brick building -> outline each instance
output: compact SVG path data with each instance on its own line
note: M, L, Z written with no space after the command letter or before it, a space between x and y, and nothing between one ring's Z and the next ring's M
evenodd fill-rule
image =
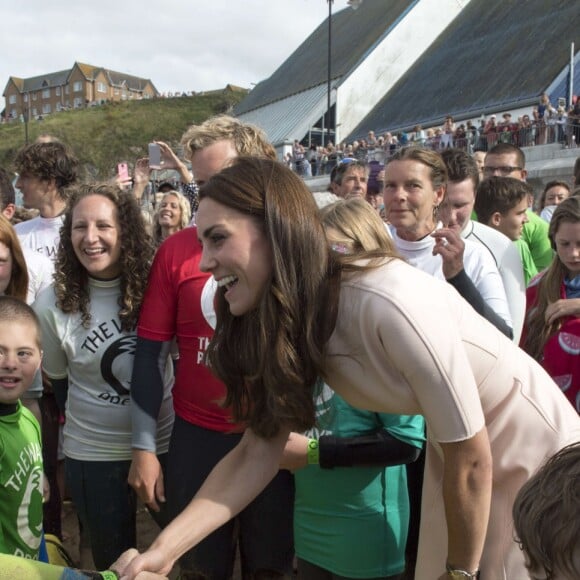
M115 101L150 98L157 97L159 93L150 79L145 79L95 66L76 62L71 69L60 71L25 79L11 76L3 92L6 101L5 118L14 119L27 114L32 118L65 110L85 107L110 101Z

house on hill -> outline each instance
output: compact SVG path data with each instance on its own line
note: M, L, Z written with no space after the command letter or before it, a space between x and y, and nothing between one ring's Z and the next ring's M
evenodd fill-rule
M25 79L11 76L3 92L6 101L5 116L9 119L15 119L23 115L35 117L69 109L81 108L110 101L116 101L152 98L160 95L151 80L83 63L75 62L72 68Z

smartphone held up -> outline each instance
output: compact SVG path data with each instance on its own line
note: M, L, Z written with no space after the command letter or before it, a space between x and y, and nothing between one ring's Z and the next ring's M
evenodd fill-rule
M149 168L154 169L161 169L161 149L158 143L149 143L148 147L149 159Z

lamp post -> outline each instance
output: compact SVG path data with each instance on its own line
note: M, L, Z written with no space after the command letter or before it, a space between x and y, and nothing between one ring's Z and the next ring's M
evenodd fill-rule
M332 5L334 0L327 0L329 9L328 24L328 63L327 70L328 74L327 83L327 136L326 145L330 144L331 118L331 69L332 25ZM324 144L324 138L323 140L323 146Z

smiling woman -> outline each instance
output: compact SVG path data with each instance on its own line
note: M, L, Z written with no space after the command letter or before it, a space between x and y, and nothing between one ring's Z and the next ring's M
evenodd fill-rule
M66 423L64 429L65 474L72 497L84 527L89 533L94 561L99 570L107 568L124 549L135 543L135 495L127 485L131 456L130 383L136 338L135 331L153 252L153 247L137 202L133 197L110 185L86 185L73 189L64 220L55 266L55 283L39 296L34 306L41 322L44 351L43 368L50 380L62 410L66 407ZM164 381L166 388L159 417L158 449L161 455L166 452L173 419L172 403L169 388L172 382L172 364L166 366Z
M182 193L175 191L168 191L159 202L157 210L154 217L153 236L155 245L158 246L168 237L172 234L188 226L191 218L191 205Z
M352 406L377 412L424 415L428 428L427 456L416 579L479 578L525 578L524 558L512 539L511 506L515 493L545 459L569 442L580 440L580 419L541 367L475 312L449 285L418 270L386 251L382 257L363 251L346 256L331 254L315 201L301 179L286 167L271 160L242 158L210 179L201 189L198 219L203 247L203 266L221 280L232 275L247 284L248 302L238 301L236 286L223 285L216 293L217 326L207 351L212 371L226 383L235 418L247 421L248 428L239 444L218 463L189 505L161 534L148 551L122 570L122 575L133 579L141 569L167 573L177 558L245 507L277 473L290 430L303 431L314 425L313 388L319 376ZM272 254L255 284L251 273L256 259L266 260L264 243Z

